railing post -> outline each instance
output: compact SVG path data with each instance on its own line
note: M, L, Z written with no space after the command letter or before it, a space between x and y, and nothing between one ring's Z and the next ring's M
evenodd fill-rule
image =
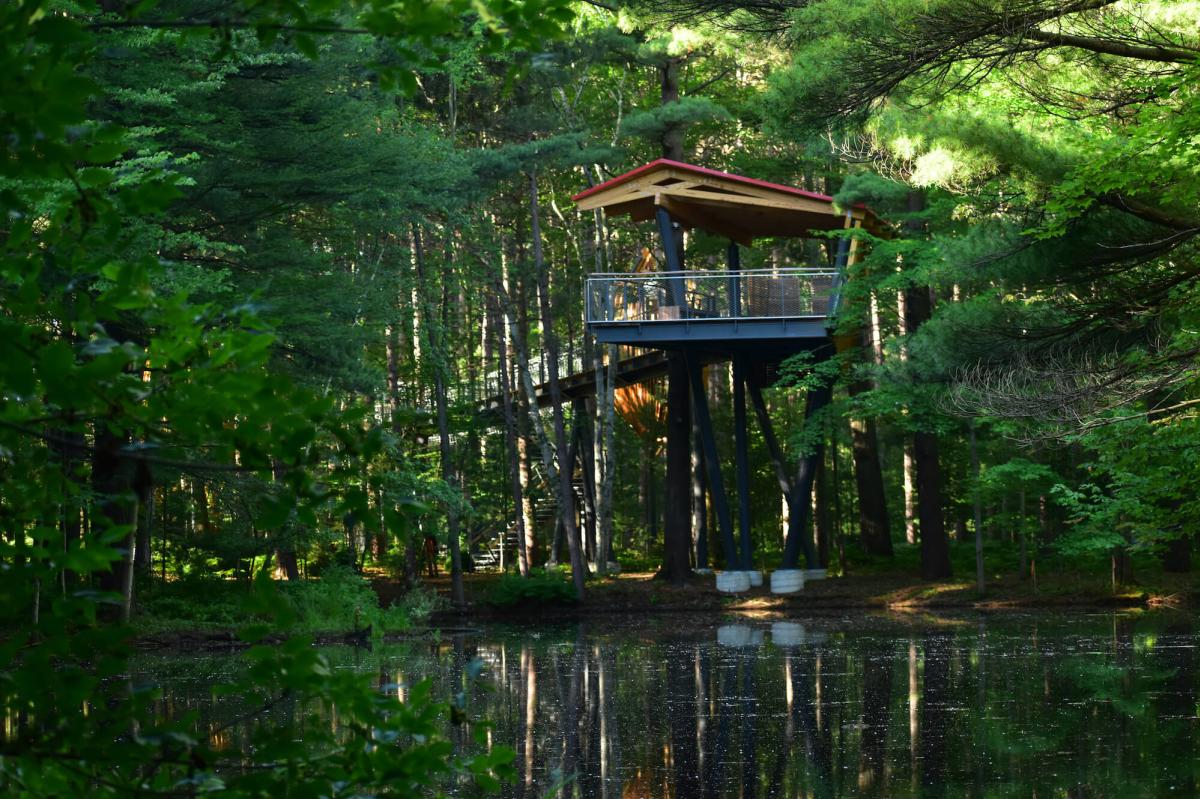
M730 299L729 317L735 319L741 317L740 254L739 246L736 242L730 241L727 251L727 270L730 274L728 287Z

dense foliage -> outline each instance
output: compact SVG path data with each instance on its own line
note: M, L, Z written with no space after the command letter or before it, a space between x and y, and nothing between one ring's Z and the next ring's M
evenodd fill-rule
M415 694L405 707L330 669L301 643L255 649L249 693L268 709L282 691L319 715L335 705L352 743L325 724L299 749L285 727L264 722L261 767L233 769L212 746L162 722L124 675L126 623L216 626L299 613L302 631L396 628L406 611L378 607L364 574L412 588L437 568L452 573L451 602L463 602L462 566L501 559L520 574L499 582L491 601L503 605L584 598L586 577L616 562L656 568L664 559L665 387L661 379L617 389L613 364L630 354L595 344L583 330L584 276L662 258L649 228L574 207L575 192L662 155L871 204L887 230L757 243L743 252L743 267L834 263L841 235L857 239L838 331L862 346L823 365L795 360L765 395L788 457L818 451L811 550L835 572L873 558L944 580L973 538L979 591L996 571L1032 576L1039 554L1110 560L1114 585L1137 579L1132 567L1188 571L1195 538L1197 236L1200 232L1200 10L1194 2L1049 2L798 0L748 5L712 0L620 5L523 0L382 3L370 0L193 4L20 0L0 8L0 563L0 703L5 711L0 787L29 795L228 789L248 794L366 792L387 782L401 796L458 772L489 780L504 756L456 762L434 731L449 708ZM755 436L750 454L757 566L775 565L787 516L766 445ZM701 480L683 565L724 566ZM706 375L722 462L732 463L729 369L714 364ZM721 267L726 241L697 232L685 240L689 267ZM834 380L833 401L806 426L803 407L818 378ZM565 398L560 379L592 370L594 396ZM246 617L244 598L264 596L270 576L296 584ZM197 613L194 597L207 590L215 604Z

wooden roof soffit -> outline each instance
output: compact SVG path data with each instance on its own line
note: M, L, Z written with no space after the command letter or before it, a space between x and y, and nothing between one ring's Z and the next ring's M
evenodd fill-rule
M832 197L681 163L660 159L576 195L573 199L581 210L604 208L610 216L629 214L636 222L652 219L658 206L667 209L678 222L686 227L702 229L748 245L757 236L803 236L814 230L842 229L847 214L867 228L877 227L878 219L866 208L836 209Z

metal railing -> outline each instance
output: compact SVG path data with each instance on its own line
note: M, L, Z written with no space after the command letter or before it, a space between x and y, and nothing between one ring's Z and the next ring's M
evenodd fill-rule
M836 308L840 279L838 271L798 267L794 268L727 271L698 271L594 274L588 278L586 293L586 316L588 324L693 320L715 320L818 319L828 317Z

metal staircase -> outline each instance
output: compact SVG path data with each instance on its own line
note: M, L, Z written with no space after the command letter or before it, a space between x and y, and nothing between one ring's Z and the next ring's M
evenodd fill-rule
M493 534L491 538L478 544L480 550L478 554L474 556L474 564L476 569L500 569L502 565L512 562L518 550L520 532L514 520L504 530L502 534Z
M517 562L520 531L516 518L511 518L502 530L495 528L482 532L472 540L469 547L476 570L500 570L502 563L505 568ZM542 496L533 498L533 516L535 527L541 527L547 522L553 522L557 516L557 502L553 493L545 489L546 483L540 467L535 465L534 476L539 479L543 489ZM584 488L582 476L577 474L571 481L576 500L581 508L584 504Z

